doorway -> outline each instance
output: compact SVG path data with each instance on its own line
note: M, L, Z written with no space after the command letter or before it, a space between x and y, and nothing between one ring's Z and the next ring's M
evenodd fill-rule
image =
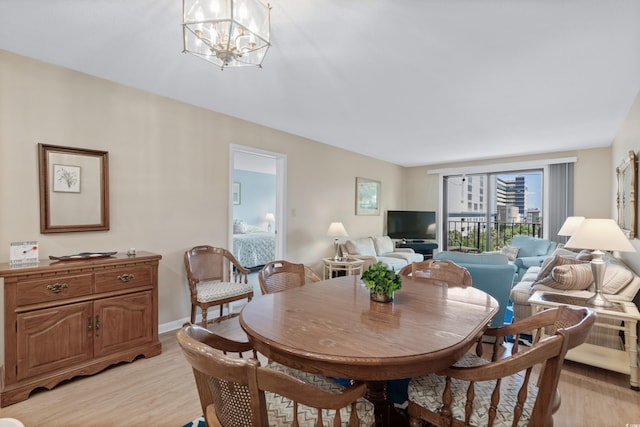
M286 226L284 219L286 171L286 155L238 145L231 145L230 149L229 206L229 247L238 261L245 267L254 270L261 268L266 262L284 258Z

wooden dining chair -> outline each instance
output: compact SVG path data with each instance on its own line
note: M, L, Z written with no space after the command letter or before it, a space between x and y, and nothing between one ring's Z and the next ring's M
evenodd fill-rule
M346 388L323 377L291 369L279 364L270 364L263 367L256 358L232 357L231 353L250 351L249 343L234 343L196 325L185 325L177 334L177 339L187 361L191 364L207 425L238 426L301 426L347 425L351 427L375 426L374 406L363 397L367 389L365 383L356 383Z
M303 264L292 263L284 260L278 260L267 263L259 272L258 276L262 294L268 294L283 291L294 287L303 286L308 279L313 282L317 282L321 280L313 270Z
M241 266L232 254L224 248L217 248L205 245L192 247L184 253L184 259L191 300L191 323L195 323L196 313L196 307L200 307L202 315L202 326L206 327L208 322L207 316L208 308L214 306L219 306L219 315L212 322L219 322L238 315L238 313L232 313L228 308L228 315L223 315L224 306L231 302L246 299L250 301L253 296L253 286L248 283L249 270Z
M514 337L514 342L510 352L500 343L503 339L498 339L490 346L492 350L489 359L481 358L484 346L479 342L475 354L467 353L453 366L437 374L426 375L412 379L409 385L409 395L408 410L411 426L421 426L423 420L435 426L548 426L553 425L552 415L559 407L557 386L565 355L568 350L584 342L596 318L595 313L586 308L572 308L562 306L554 309L550 309L507 326L487 329L484 334L496 337ZM519 344L520 335L533 333L533 344L529 346Z
M430 259L420 262L414 262L402 268L399 273L401 275L410 275L414 278L419 279L429 279L435 281L444 282L453 285L455 284L468 286L472 285L472 279L468 270L464 267L460 266L452 261L446 260L441 260Z

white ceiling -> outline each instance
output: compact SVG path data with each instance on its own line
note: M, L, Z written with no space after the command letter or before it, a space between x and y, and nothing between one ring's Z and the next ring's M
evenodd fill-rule
M0 48L329 144L407 166L609 146L640 88L640 0L272 0L272 45L261 68L220 69L194 56L182 53L181 0L0 0Z

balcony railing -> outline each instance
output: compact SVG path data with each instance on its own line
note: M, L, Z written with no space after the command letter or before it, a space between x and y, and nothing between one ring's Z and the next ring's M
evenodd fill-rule
M514 236L519 235L525 235L535 237L542 237L542 223L538 222L506 223L497 221L483 222L457 220L455 221L447 221L448 236L446 240L446 246L445 250L455 250L467 252L479 252L499 250L504 246L509 244ZM489 241L487 238L487 233L489 233Z

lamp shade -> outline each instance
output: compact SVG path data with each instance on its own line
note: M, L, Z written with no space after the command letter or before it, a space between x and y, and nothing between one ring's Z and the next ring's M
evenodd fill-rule
M575 231L582 222L584 221L585 217L579 216L571 216L567 217L561 228L556 235L561 236L572 236Z
M347 237L348 235L342 223L340 222L334 222L330 224L330 225L327 233L329 237Z
M269 212L270 213L267 213L265 217L266 221L272 222L275 221L275 217L273 213Z
M571 236L565 245L568 248L575 248L596 250L609 251L635 252L635 248L631 244L618 225L613 219L584 219Z

